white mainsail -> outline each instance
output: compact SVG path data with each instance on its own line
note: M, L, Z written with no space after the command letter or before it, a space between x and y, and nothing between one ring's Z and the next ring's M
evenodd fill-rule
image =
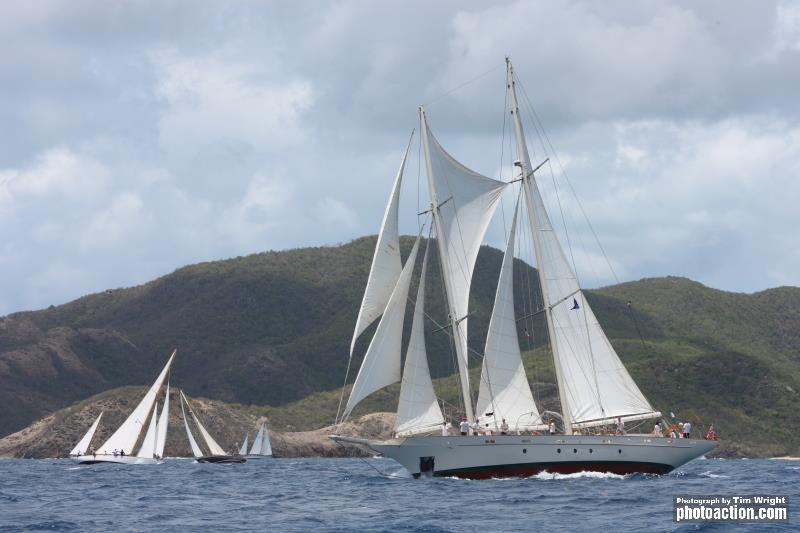
M181 390L181 395L189 410L192 417L212 456L216 456L227 455L223 448L217 443L200 422L182 391Z
M472 420L472 401L469 392L467 328L468 304L473 271L479 249L506 183L492 179L472 171L457 161L444 150L429 130L424 110L421 110L423 142L428 172L429 189L436 226L436 231L451 323L457 355L462 392L468 418Z
M184 408L185 398L182 391L180 392L181 402L181 409L187 435L190 445L194 457L198 458L204 456L196 441L190 429Z
M111 454L115 450L122 451L131 454L155 401L156 396L162 385L169 370L176 353L176 349L172 353L168 361L154 383L134 410L118 429L111 436L108 440L99 447L98 453L107 454Z
M155 402L152 413L151 413L149 426L139 450L136 457L145 458L153 458L156 450L157 428L158 402Z
M263 442L264 434L264 425L262 424L253 442L253 444L250 450L250 455L256 455L260 454Z
M169 421L169 407L170 385L167 381L164 403L157 425L157 433L156 438L155 455L159 458L163 458Z
M424 315L424 300L427 264L430 241L424 255L415 305L411 331L403 372L395 428L395 433L404 436L427 432L441 427L444 419L436 397L430 375L425 344Z
M90 444L95 432L103 415L103 412L101 412L84 436L80 440L70 452L70 456L77 456L85 454L88 454Z
M621 362L594 315L579 286L577 278L565 256L549 217L532 171L519 113L513 70L509 63L509 74L518 157L523 174L522 181L536 254L539 275L562 405L565 428L608 424L618 417L631 420L660 416L642 394Z
M241 447L240 446L239 454L241 455L245 455L247 454L248 444L249 435L246 434L245 438Z
M266 421L263 425L264 429L264 437L260 453L261 455L270 456L272 455L272 451L268 428L266 426Z
M514 243L519 205L517 201L500 273L493 310L487 334L477 406L477 414L481 419L481 423L487 423L498 428L504 418L512 430L542 429L543 425L530 388L522 362L515 316L513 282Z
M343 416L347 417L354 407L367 396L380 389L400 380L400 369L403 325L405 312L405 307L420 240L418 236L393 291L363 360L349 397Z
M402 270L399 241L398 218L398 210L402 178L411 141L409 143L403 156L385 212L376 244L369 276L356 323L350 349L351 357L357 339L363 331L383 313Z

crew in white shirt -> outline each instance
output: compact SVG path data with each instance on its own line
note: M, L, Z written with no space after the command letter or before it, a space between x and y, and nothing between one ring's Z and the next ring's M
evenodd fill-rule
M476 419L472 426L473 435L480 435L481 432L481 428L478 419Z
M441 435L444 436L449 436L449 425L446 421L444 422L443 422Z
M488 423L485 426L484 431L484 435L486 436L490 436L492 435L492 431Z
M460 423L460 427L459 425L461 435L463 436L467 436L469 431L469 425L466 419L467 418L463 418Z
M691 430L691 423L687 421L683 425L682 431L683 433L683 438L689 439L690 438Z
M655 422L657 423L654 426L653 435L656 437L663 437L662 428L659 422Z
M500 427L501 433L501 435L507 435L509 430L509 426L506 420L507 419L502 419L502 423Z

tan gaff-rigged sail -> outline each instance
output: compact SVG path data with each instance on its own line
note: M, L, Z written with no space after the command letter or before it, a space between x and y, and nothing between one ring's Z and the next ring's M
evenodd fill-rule
M535 404L522 362L515 316L513 282L514 243L519 205L517 202L500 273L494 305L487 335L477 407L477 415L481 417L481 423L486 423L499 428L504 418L512 430L540 429L544 427L538 410Z
M380 389L400 380L400 369L403 327L406 302L420 241L418 237L395 286L362 362L343 415L347 417L354 407L367 396Z
M434 217L449 310L455 340L462 391L468 418L472 419L472 401L469 392L467 329L468 304L473 271L478 252L503 190L507 184L476 173L458 162L443 149L429 129L424 111L421 108L422 134L424 149L428 170L429 193L434 207Z
M152 413L151 413L149 426L139 450L136 456L142 458L153 458L156 450L157 428L158 405L155 401Z
M195 458L198 458L204 456L196 441L190 429L184 408L185 398L183 393L181 390L180 394L181 400L181 410L185 428L192 452Z
M156 380L144 397L131 414L103 445L99 447L98 453L106 454L110 454L115 450L124 450L127 454L131 454L155 401L156 396L164 381L175 356L176 349L172 354Z
M102 411L86 433L70 452L72 456L87 454L88 452L91 441L95 433L103 414Z
M399 435L404 436L427 432L439 428L445 422L436 397L430 375L425 344L424 315L424 300L427 264L430 241L424 255L415 305L411 331L403 372L395 428L395 432Z
M554 335L555 353L561 365L564 389L561 394L567 394L570 419L574 427L608 424L618 417L625 419L657 417L659 413L655 411L634 382L607 338L578 285L577 279L564 254L546 211L535 180L531 179L524 192L530 196L539 233L541 279L546 283Z
M379 317L384 311L402 270L400 251L398 221L399 202L402 179L411 140L410 140L402 159L384 215L377 241L369 276L356 323L355 329L351 343L350 352L351 357L357 339L365 329Z

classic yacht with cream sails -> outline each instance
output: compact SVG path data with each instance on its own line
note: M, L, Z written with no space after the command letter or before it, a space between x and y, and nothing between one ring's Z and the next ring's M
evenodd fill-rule
M427 173L433 235L443 279L449 322L440 328L452 337L466 422L493 429L492 436L440 436L444 420L428 369L424 330L424 295L428 250L423 258L405 362L401 373L401 347L406 303L421 241L417 239L403 267L401 260L398 228L399 196L408 147L394 183L381 227L350 350L351 360L356 340L373 322L378 321L339 422L345 421L356 405L373 392L397 382L401 383L394 438L382 441L332 435L337 442L360 444L393 459L413 474L478 478L532 475L542 471L571 473L583 471L665 473L713 449L714 443L701 440L661 438L642 434L618 435L586 434L601 427L660 418L623 365L587 302L547 213L535 174L540 167L531 164L521 121L513 66L507 61L507 86L516 141L515 179L506 183L475 173L448 154L432 134L424 109L420 107L421 139ZM536 404L522 362L514 303L513 270L516 239L523 231L531 243L538 273L540 306L534 314L544 315L558 386L563 434L541 435L535 433L547 427ZM470 349L467 343L470 286L479 248L505 189L514 191L516 199L483 354L477 402L472 397L468 368ZM509 427L505 435L497 434L504 419Z
M187 399L182 391L180 391L181 409L185 428L192 452L197 462L204 463L243 463L247 460L239 454L231 455L226 452L209 433L191 408ZM188 408L194 422L210 454L205 454L197 442L190 428L189 422L185 412L184 405Z
M239 451L240 455L244 456L248 459L255 459L272 457L272 450L270 441L269 432L266 426L266 422L262 422L251 447L248 454L248 435L246 435L243 443Z
M163 408L159 413L156 399L168 374L176 352L173 351L167 363L144 397L124 422L106 441L93 450L90 445L103 413L101 413L87 432L71 452L71 456L82 464L109 463L134 464L157 464L163 456L169 419L169 383L167 382ZM139 442L142 431L147 424L147 430L143 439ZM137 444L139 444L137 451L133 454Z

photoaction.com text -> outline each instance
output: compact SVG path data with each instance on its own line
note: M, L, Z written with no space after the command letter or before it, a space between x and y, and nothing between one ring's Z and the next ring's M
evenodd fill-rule
M681 495L674 497L674 518L675 522L698 521L784 521L788 520L789 499L785 496L765 495L731 496L691 496Z

